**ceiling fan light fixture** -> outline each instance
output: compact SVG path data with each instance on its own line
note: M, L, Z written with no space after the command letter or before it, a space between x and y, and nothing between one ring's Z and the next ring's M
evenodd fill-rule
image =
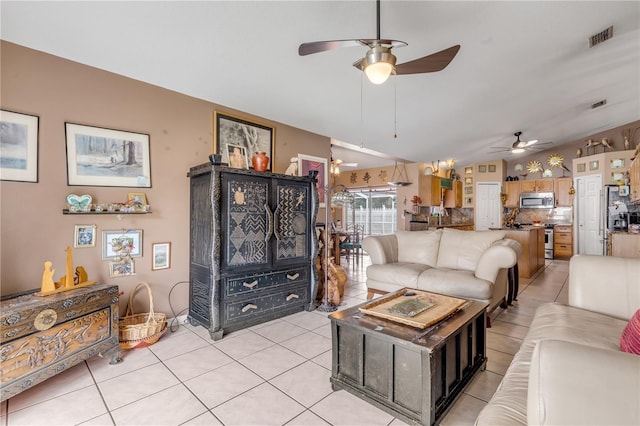
M396 63L396 57L390 52L390 48L378 45L376 45L369 50L362 61L362 68L370 82L378 85L384 83L389 77L393 71Z
M511 153L516 154L522 153L526 151L522 148L518 147L519 148L515 148L511 150Z

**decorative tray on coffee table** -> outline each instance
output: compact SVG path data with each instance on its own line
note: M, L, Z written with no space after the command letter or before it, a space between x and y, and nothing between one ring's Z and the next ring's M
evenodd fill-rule
M362 313L372 315L418 328L424 329L450 316L463 307L469 301L462 299L456 298L414 289L406 288L379 298L359 308Z

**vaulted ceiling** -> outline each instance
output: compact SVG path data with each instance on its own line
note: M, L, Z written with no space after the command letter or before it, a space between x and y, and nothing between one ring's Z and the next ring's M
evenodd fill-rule
M460 52L446 69L437 73L395 76L381 86L372 86L352 64L363 56L367 48L352 47L300 57L296 50L302 42L337 39L375 38L375 1L271 1L15 2L1 1L1 38L12 42L324 135L358 150L361 146L393 158L424 162L452 158L460 165L512 156L506 152L493 153L491 147L512 145L515 131L523 131L523 138L562 144L640 119L640 2L634 1L383 1L381 7L382 37L406 41L409 46L395 49L399 64L460 43ZM588 37L613 25L613 38L589 49ZM345 161L359 161L342 148L339 156ZM591 105L606 98L605 106L592 110ZM367 165L389 164L388 158Z

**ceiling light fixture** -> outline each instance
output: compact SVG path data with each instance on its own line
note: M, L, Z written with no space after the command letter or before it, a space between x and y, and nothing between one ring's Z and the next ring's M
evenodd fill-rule
M379 45L376 45L368 51L363 60L362 67L370 82L377 85L384 83L389 77L394 70L396 62L396 57L390 52L390 48Z

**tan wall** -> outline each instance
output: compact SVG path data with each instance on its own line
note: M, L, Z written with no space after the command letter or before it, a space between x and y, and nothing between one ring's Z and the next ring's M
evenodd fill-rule
M171 315L168 300L169 291L175 283L189 280L189 181L186 175L190 167L206 162L213 149L213 111L218 110L275 127L275 171L282 173L289 164L289 159L299 153L330 158L330 139L208 102L2 41L1 46L1 108L39 116L39 183L0 182L1 206L0 287L3 295L40 287L44 261L51 260L55 269L54 280L64 274L65 248L73 245L74 227L80 224L96 224L98 237L96 248L73 249L74 264L84 266L92 280L119 285L126 295L139 280L152 284L157 310ZM65 121L70 122L149 134L150 144L152 189L67 186L66 178ZM135 259L136 276L113 279L109 277L108 262L102 260L102 230L143 229L143 257ZM128 192L145 192L154 212L148 215L110 216L89 215L83 216L62 214L67 194L89 194L99 202L126 201ZM171 269L151 272L151 245L157 242L171 242ZM173 291L171 302L177 313L188 306L188 284L181 284ZM121 298L121 310L127 302Z

